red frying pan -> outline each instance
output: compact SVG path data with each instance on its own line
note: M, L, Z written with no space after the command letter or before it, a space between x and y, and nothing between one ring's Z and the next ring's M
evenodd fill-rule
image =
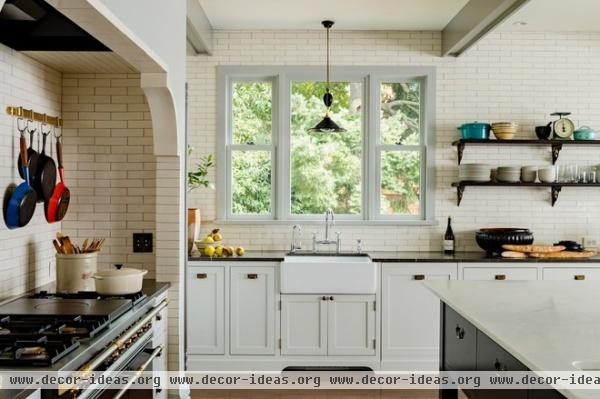
M62 144L60 140L62 135L56 137L57 142L56 143L58 166L58 171L60 179L59 183L55 187L52 195L45 203L45 215L48 222L52 223L60 221L64 218L68 208L70 200L70 191L64 183L64 170L62 160Z

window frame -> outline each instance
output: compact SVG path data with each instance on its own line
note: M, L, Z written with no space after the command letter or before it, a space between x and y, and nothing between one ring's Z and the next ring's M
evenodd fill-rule
M291 95L291 84L295 81L324 81L324 70L322 66L217 66L217 149L216 153L217 169L217 219L221 222L270 222L277 223L322 221L322 215L296 215L291 213L291 139L290 135ZM332 81L349 82L361 82L363 86L362 129L363 147L361 183L361 213L357 215L336 215L336 219L342 223L354 224L361 223L385 224L428 225L435 224L434 214L435 177L434 173L435 66L341 66L332 68ZM232 189L231 156L232 147L240 146L232 144L232 109L231 105L233 83L240 81L272 81L272 140L270 146L272 150L271 181L271 215L241 215L232 213ZM420 215L386 215L380 213L381 153L390 147L394 150L408 150L403 146L381 145L379 108L370 105L379 103L381 83L417 81L421 84L420 109L421 138L419 146L421 165ZM262 145L250 145L256 149Z

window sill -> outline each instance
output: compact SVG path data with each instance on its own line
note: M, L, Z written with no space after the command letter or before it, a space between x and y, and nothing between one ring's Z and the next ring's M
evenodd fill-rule
M335 225L340 226L436 226L440 224L437 220L383 220L379 221L373 220L343 220L335 219ZM213 221L214 224L223 225L287 225L291 226L296 225L322 225L325 219L313 220L246 220L223 219L218 219Z

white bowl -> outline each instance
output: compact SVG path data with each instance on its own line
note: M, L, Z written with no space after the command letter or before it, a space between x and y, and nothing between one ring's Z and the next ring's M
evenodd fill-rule
M545 167L547 168L542 168L538 170L538 177L540 181L540 182L547 183L551 183L556 181L556 169L553 167Z

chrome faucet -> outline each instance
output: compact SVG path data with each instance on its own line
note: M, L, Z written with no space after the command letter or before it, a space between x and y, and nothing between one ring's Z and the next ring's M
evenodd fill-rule
M325 213L325 241L329 241L329 228L334 226L334 213L332 209L328 208ZM329 223L329 221L330 216L331 217L331 221Z
M313 249L312 247L313 252L316 252L316 248L317 244L326 244L324 245L336 244L336 252L339 253L340 251L340 233L336 231L337 239L335 240L329 240L329 232L330 228L333 228L334 224L334 214L333 210L329 208L325 213L325 236L323 240L316 240L316 233L313 233L313 241L312 239Z
M294 225L292 231L292 239L290 251L292 253L302 249L301 241L302 231L301 227L298 225Z

